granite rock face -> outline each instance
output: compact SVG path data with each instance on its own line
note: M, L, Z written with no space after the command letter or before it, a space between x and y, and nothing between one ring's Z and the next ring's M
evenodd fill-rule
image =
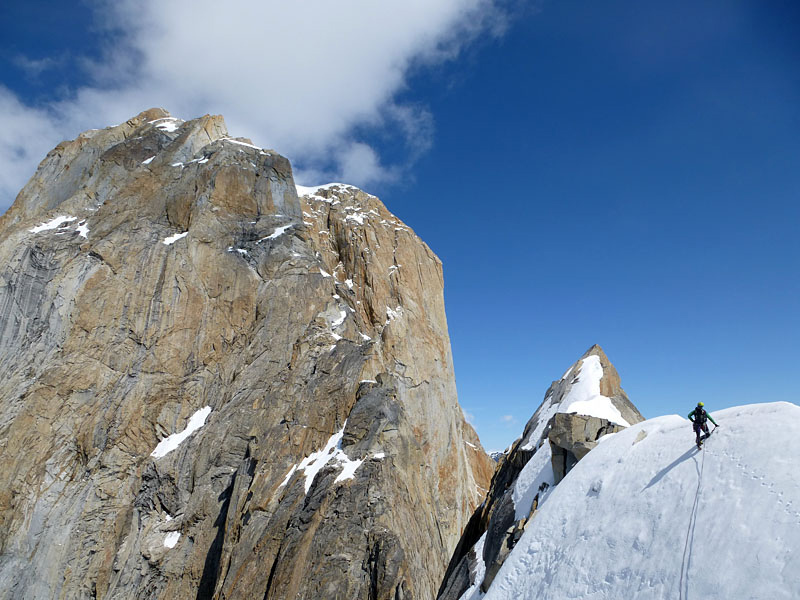
M540 506L570 469L594 447L600 438L644 419L621 388L619 375L601 348L595 344L558 380L553 382L545 395L545 399L527 423L522 436L501 457L486 497L481 505L473 514L451 559L437 596L438 600L477 600L488 590L498 571Z
M624 426L611 422L606 419L572 413L557 413L551 418L548 428L548 441L550 445L552 456L551 460L554 476L554 484L558 484L573 466L595 447L602 436L620 431Z
M442 265L429 248L373 195L339 184L297 191L287 159L227 135L222 117L208 116L185 122L154 108L118 126L84 133L50 152L0 224L0 598L131 599L431 598L436 592L450 556L494 469L458 406L444 309Z

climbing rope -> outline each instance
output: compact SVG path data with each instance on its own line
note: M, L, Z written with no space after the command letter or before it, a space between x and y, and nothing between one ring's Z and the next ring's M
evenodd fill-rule
M686 537L682 561L679 588L679 600L686 600L688 593L688 563L691 558L691 542L693 539L697 516L704 464L705 452L705 444L703 444L701 451L702 456L698 473L698 481L693 505ZM686 590L684 593L684 580L686 580Z

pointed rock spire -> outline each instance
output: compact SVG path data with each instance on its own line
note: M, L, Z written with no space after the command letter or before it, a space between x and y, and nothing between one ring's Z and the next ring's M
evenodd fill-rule
M560 378L551 384L543 401L526 425L522 436L500 460L485 501L473 515L451 561L439 592L438 600L458 600L469 589L486 591L527 524L552 490L573 466L596 445L598 439L644 419L622 389L618 373L600 346L594 344Z
M117 126L86 132L50 151L0 224L0 560L0 590L8 580L4 573L19 573L8 594L16 598L83 597L91 586L99 597L186 600L190 598L432 598L463 527L482 498L494 467L458 404L445 312L441 261L376 197L344 184L297 190L289 160L244 138L230 138L220 115L183 120L153 108Z

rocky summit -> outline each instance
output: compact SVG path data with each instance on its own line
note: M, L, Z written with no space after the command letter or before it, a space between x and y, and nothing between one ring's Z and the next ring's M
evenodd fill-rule
M153 108L118 126L84 133L50 152L0 222L0 599L424 599L434 598L461 532L483 497L494 467L458 407L444 307L442 265L432 251L376 198L347 184L297 189L288 160L228 134L221 116L206 116L185 122ZM541 436L517 445L534 448Z
M437 596L438 600L479 600L489 589L496 575L543 503L568 472L598 444L598 440L605 435L615 433L644 419L622 389L618 373L601 348L595 344L549 388L542 403L527 423L523 433L500 459L485 500L472 516L453 555Z

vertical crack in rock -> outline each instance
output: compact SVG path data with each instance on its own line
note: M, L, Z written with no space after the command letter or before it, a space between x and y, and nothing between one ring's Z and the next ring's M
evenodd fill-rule
M222 502L219 513L213 525L216 529L216 534L207 552L203 569L197 591L196 600L212 600L213 598L219 576L221 556L225 537L226 525L237 474L234 474L230 484L220 496L218 500Z
M266 585L265 591L263 596L263 600L269 600L270 594L272 587L274 576L279 563L278 558L280 555L280 549L274 559L270 568L269 575Z

